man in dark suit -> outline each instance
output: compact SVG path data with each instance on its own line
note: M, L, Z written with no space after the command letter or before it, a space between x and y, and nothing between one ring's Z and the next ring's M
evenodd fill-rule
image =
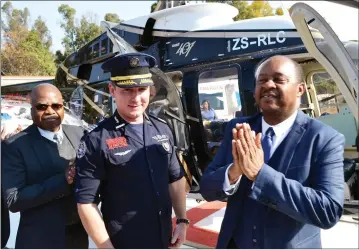
M305 90L302 69L296 62L284 56L275 56L266 60L257 68L255 76L256 80L255 99L262 112L252 117L234 119L228 123L222 144L213 161L206 170L201 181L201 194L208 201L228 199L227 207L217 244L217 248L321 248L320 228L327 229L333 227L339 220L343 212L344 192L343 160L344 148L344 136L328 126L305 115L302 111L298 111L300 99Z
M6 203L4 199L3 193L3 189L1 189L1 248L4 248L6 245L10 235L10 223L9 212ZM2 126L1 131L1 141L3 141L5 139L6 135L6 130L4 126Z
M76 151L83 133L83 128L61 124L64 117L64 111L62 95L56 87L50 84L41 84L34 88L31 94L32 116L33 124L26 129L4 141L2 145L2 183L8 208L12 212L20 212L21 216L16 241L16 248L88 248L88 237L82 225L77 212L76 203L73 193L73 179L75 171L73 163L76 157Z
M6 245L10 235L10 224L9 213L6 205L4 199L3 194L1 194L1 248L4 248Z

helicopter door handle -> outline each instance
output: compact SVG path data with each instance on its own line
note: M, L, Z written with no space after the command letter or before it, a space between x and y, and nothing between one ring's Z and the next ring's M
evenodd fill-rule
M186 119L189 120L191 120L199 123L200 121L200 119L187 115L186 114Z

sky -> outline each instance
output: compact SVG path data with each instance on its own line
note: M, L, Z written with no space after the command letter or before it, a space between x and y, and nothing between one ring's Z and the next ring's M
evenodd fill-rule
M61 17L57 10L61 4L67 4L76 10L76 18L80 19L82 15L89 13L95 14L97 18L98 24L103 20L106 13L117 13L121 19L126 20L149 14L151 5L156 1L147 1L12 1L14 8L21 9L28 8L30 12L30 25L38 16L42 16L51 32L53 44L52 51L63 50L61 42L64 35L64 30L60 27ZM358 40L358 10L348 7L325 1L303 1L319 12L330 24L341 40ZM269 1L273 8L280 7L282 2L285 8L291 7L296 1Z

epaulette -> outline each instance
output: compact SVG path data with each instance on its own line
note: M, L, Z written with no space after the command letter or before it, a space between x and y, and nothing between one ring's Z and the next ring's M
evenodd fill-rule
M85 129L85 133L87 134L89 133L99 126L102 122L106 120L107 119L102 119L102 120L95 124L91 125L90 125L86 128Z
M93 124L95 125L88 126L85 130L85 134L87 134L94 130L97 126L98 128L98 124Z
M168 123L164 120L151 114L148 114L149 116L163 123L167 124Z

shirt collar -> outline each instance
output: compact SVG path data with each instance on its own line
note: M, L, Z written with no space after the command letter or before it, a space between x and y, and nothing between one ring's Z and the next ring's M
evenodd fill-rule
M277 138L278 137L279 137L285 133L291 128L295 121L298 111L296 110L292 115L282 122L276 125L272 126L265 122L264 118L262 116L262 134L265 135L265 133L269 127L272 127Z
M59 141L62 142L63 138L63 133L62 126L61 125L59 131L58 131L55 133L50 131L44 130L38 127L37 127L41 135L42 136L51 141L56 142L53 139L54 135L57 134Z

